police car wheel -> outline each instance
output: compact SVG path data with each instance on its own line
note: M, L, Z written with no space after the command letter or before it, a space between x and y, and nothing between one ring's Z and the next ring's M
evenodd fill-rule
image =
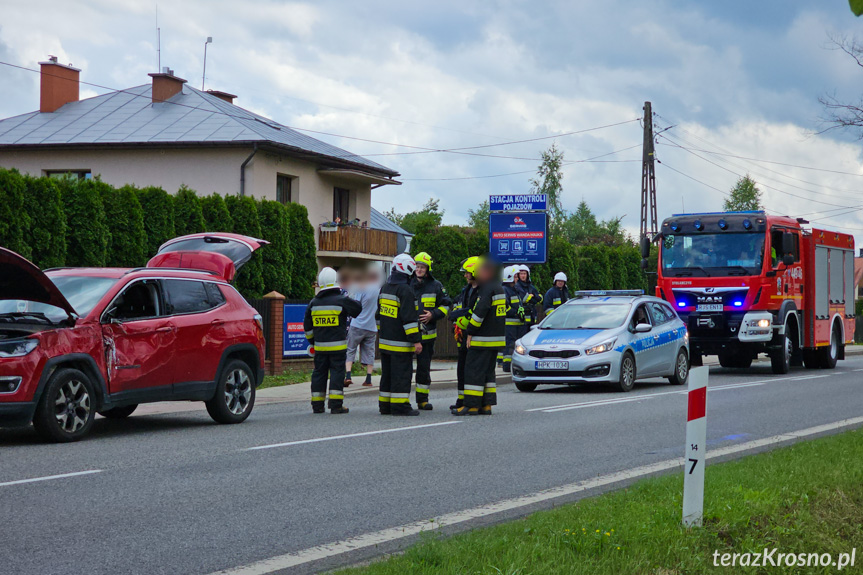
M619 379L615 386L618 391L625 392L631 391L634 386L636 375L636 363L634 355L630 351L626 351L621 360Z
M681 348L676 356L674 373L667 380L673 385L684 385L687 383L689 372L689 359L685 349Z
M536 390L537 384L517 382L516 381L515 385L517 389L521 392L532 392Z

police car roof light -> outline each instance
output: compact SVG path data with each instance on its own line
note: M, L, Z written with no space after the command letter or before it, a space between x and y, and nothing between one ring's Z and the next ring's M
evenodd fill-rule
M593 297L616 296L626 296L630 297L635 296L640 296L644 295L644 290L580 290L574 293L576 297Z

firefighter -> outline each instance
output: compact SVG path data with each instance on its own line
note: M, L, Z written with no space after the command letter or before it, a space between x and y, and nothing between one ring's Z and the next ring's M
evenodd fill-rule
M515 288L521 298L522 303L524 324L518 328L518 338L523 337L529 330L530 326L536 322L537 318L537 313L536 306L542 304L543 300L536 287L531 283L530 276L530 269L525 265L519 265L517 269L517 280L515 284Z
M558 272L554 277L553 285L546 293L543 300L547 308L546 313L550 313L570 299L570 295L566 283L568 278L564 272Z
M465 365L467 354L464 331L467 327L468 315L476 300L477 292L477 286L475 274L480 258L475 255L464 260L461 267L466 283L459 295L454 300L452 310L447 317L454 323L453 328L458 349L457 376L458 395L456 403L450 406L451 410L460 408L463 404L464 397L465 371Z
M437 335L436 328L439 321L447 317L451 301L440 282L431 275L432 259L428 253L421 252L415 256L416 268L411 284L416 300L423 351L417 356L416 375L416 401L419 410L432 410L433 406L429 401L429 392L431 380L430 371L434 348Z
M485 259L478 265L477 276L478 289L476 299L471 311L466 331L467 337L465 342L467 349L465 368L464 405L452 411L453 415L492 415L492 406L496 404L495 364L498 350L505 347L505 321L507 302L503 287L497 280L495 265L489 260Z
M503 371L507 373L511 372L512 355L519 328L524 324L523 317L523 309L520 316L518 309L522 307L520 297L514 287L516 266L509 266L504 269L502 277L504 292L506 296L507 305L506 314L506 346L503 352Z
M414 259L409 254L400 254L393 259L391 273L386 283L381 289L378 300L379 344L381 355L382 373L380 381L379 408L381 414L401 416L417 416L420 412L411 408L410 392L414 354L418 355L423 351L419 329L416 302L409 283L416 267Z
M346 370L347 330L348 317L357 317L363 309L359 303L343 294L338 284L336 271L328 266L320 271L318 278L319 292L311 301L306 310L304 320L304 329L306 337L311 344L314 355L314 369L311 380L312 405L313 413L325 413L324 402L327 390L327 381L329 375L329 399L328 406L332 414L345 414L350 411L343 406L345 374Z

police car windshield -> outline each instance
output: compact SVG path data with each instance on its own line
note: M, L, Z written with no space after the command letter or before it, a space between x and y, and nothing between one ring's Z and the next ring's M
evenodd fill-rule
M669 277L696 276L726 276L759 274L763 261L765 237L763 233L728 233L681 235L665 235L662 241L662 266L663 274Z
M541 322L540 329L610 329L622 326L626 320L630 309L630 304L622 302L605 302L599 303L581 303L562 306Z

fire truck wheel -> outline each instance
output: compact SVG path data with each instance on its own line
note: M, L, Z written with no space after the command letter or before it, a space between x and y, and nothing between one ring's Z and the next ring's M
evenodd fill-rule
M802 349L802 354L804 365L807 369L815 369L820 368L820 360L819 355L817 350L811 349Z
M740 368L745 369L751 367L752 359L751 355L742 355L742 352L737 352L737 354L725 353L719 355L719 361L721 366L725 368Z
M785 374L789 372L791 365L791 358L793 351L793 343L786 329L786 334L784 335L781 348L773 350L770 354L772 372L775 374Z
M840 337L838 328L834 324L834 328L831 331L830 345L823 347L818 350L819 354L819 362L821 367L825 369L834 369L837 363L839 353Z
M699 367L703 366L703 360L702 356L700 352L693 352L690 359L690 365L693 367Z

